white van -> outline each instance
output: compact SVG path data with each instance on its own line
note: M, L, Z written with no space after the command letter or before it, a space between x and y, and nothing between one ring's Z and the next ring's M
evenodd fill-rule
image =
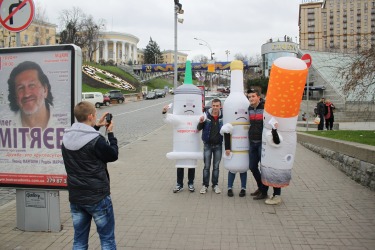
M102 93L98 92L82 92L82 101L87 101L95 105L96 108L99 108L104 105L104 97Z

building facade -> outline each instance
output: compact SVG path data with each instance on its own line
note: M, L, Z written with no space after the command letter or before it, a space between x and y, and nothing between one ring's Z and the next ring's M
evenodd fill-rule
M163 61L156 62L159 64L170 64L174 63L174 50L165 50L161 52L162 54ZM186 61L188 56L189 55L181 52L178 52L177 55L177 63L186 63ZM144 64L144 50L142 49L138 49L138 64Z
M174 50L164 50L163 52L162 50L163 63L170 64L174 63L175 61ZM186 61L188 56L189 55L181 52L177 52L177 63L186 63Z
M375 0L324 0L326 1L303 0L299 10L299 25L300 49L304 50L334 52L342 52L347 53L369 49L375 45Z
M107 32L102 32L96 47L99 48L95 51L94 56L96 62L100 62L102 60L106 61L113 60L114 63L131 64L137 64L137 58L138 60L137 51L137 45L139 41L139 38L133 35L127 33L123 33L111 31Z
M292 38L287 36L285 36L281 38L272 38L267 41L267 43L263 44L261 48L262 63L262 67L263 76L268 77L269 77L270 73L270 71L273 61L280 57L288 56L291 57L297 57L298 51L298 46L295 42L294 43Z
M33 21L28 28L20 32L20 42L21 46L29 46L50 45L56 45L56 33L57 25L53 24L43 21L37 20L33 20ZM0 48L16 47L16 33L8 31L4 27L0 25Z

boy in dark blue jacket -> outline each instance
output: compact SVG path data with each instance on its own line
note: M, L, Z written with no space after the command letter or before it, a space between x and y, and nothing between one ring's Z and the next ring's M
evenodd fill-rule
M223 137L220 133L220 130L223 124L221 108L221 101L218 99L212 99L212 106L205 114L206 117L202 116L197 126L198 131L203 129L202 135L202 139L204 144L204 158L203 181L203 185L200 191L201 194L206 194L209 185L211 160L213 156L212 182L212 187L215 193L219 194L222 192L218 186L219 170L219 166L222 156L222 147Z

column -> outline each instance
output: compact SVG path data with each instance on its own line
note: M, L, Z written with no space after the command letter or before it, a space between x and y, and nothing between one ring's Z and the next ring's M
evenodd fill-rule
M116 46L117 40L112 40L113 44L113 59L114 63L117 63L117 47Z
M129 48L130 44L128 43L126 43L126 63L128 63L130 56L130 46Z
M107 39L102 40L104 41L104 60L107 61L108 61L108 43Z
M95 54L96 52L96 58L95 60L98 64L99 60L100 48L100 42L98 41L97 40L96 47L97 48Z
M135 63L138 63L137 48L137 44L134 44L134 58L136 59L133 59L137 62Z
M124 63L126 63L125 52L126 54L125 49L125 42L122 41L122 56L121 61Z

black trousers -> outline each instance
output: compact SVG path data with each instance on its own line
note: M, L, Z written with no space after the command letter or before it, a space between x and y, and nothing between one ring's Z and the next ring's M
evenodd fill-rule
M177 184L183 187L184 171L185 168L177 168ZM195 168L189 168L188 171L188 184L194 184L195 172Z

